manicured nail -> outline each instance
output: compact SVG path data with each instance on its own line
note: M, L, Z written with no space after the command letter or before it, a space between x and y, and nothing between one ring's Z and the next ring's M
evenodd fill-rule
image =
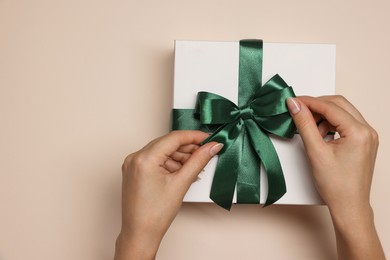
M298 113L300 110L301 109L299 103L293 98L287 98L286 103L289 110L293 115Z
M215 145L210 148L209 152L211 156L215 156L218 152L220 152L224 145L221 143L219 143Z

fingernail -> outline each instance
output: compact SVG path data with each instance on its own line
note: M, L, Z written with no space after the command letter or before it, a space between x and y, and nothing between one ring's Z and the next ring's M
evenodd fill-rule
M220 152L224 145L221 143L217 143L219 144L216 144L210 148L209 152L211 156L215 156L218 152Z
M293 115L298 113L300 110L301 109L299 103L293 98L287 98L286 103L289 110Z

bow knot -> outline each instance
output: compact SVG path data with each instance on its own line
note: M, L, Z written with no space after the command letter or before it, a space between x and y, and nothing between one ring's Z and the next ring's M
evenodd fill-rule
M239 111L241 119L245 121L245 120L252 119L253 113L253 109L248 105L246 105L239 109Z

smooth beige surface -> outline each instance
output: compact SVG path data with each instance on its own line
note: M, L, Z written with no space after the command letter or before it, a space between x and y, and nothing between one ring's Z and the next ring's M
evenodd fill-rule
M337 43L337 93L344 95L352 101L379 132L381 142L372 189L372 201L378 230L386 253L390 255L390 213L388 209L390 194L389 156L390 148L388 114L389 97L390 23L388 1L308 1L247 1L108 1L74 0L42 1L0 0L0 260L83 259L100 260L112 258L115 238L120 228L120 166L125 155L138 149L151 139L168 132L172 99L173 49L175 39L204 40L238 40L242 38L262 38L271 42ZM191 260L206 259L331 259L334 255L333 231L326 207L275 206L264 209L257 206L240 205L227 212L211 204L185 204L163 241L157 258L162 260L181 259Z

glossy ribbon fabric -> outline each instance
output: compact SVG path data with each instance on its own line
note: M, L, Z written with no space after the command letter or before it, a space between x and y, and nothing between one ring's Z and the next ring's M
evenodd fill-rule
M260 202L260 164L264 166L268 182L268 194L265 206L272 204L282 197L287 192L283 173L277 153L268 135L270 133L281 137L290 138L294 136L296 129L285 103L286 98L295 96L293 91L278 74L274 76L262 86L262 40L241 40L240 45L239 70L239 90L238 105L219 95L207 92L198 92L195 109L173 109L173 129L199 129L212 132L211 136L204 141L204 143L214 141L225 144L219 155L218 163L215 172L210 194L210 198L217 204L226 209L230 209L236 185L237 185L237 203L256 204Z

